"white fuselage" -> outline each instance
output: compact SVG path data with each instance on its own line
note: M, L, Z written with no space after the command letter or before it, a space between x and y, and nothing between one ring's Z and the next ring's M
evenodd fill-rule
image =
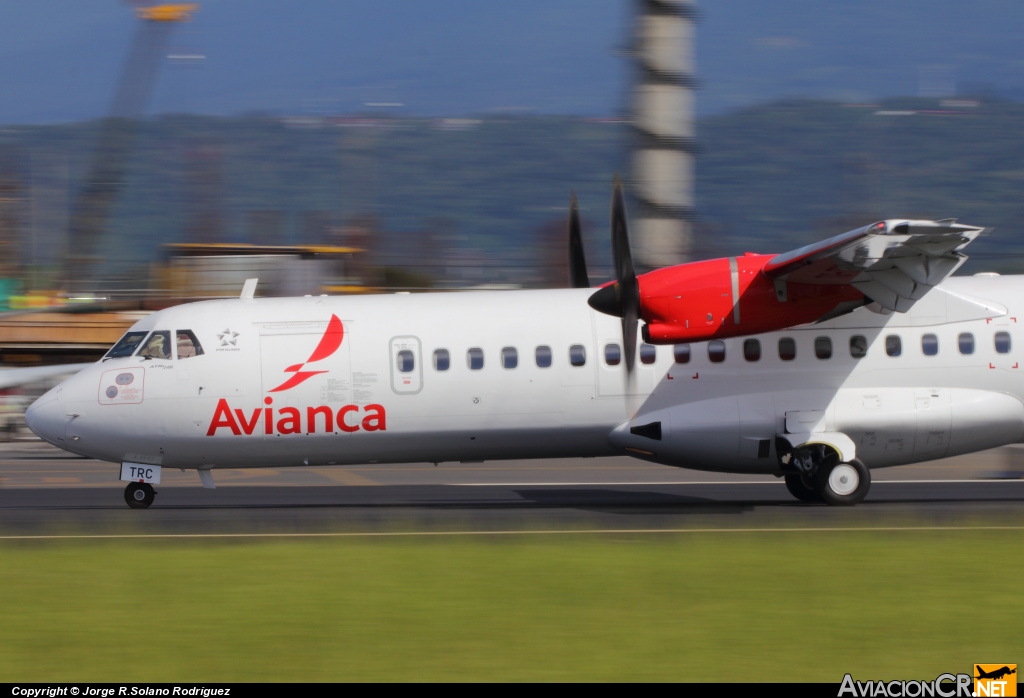
M1024 313L1024 277L981 276L949 279L904 314L881 315L862 309L829 322L754 337L724 340L724 360L712 361L721 346L713 342L690 345L688 362L671 346L656 347L654 363L639 362L628 381L623 362L608 362L607 344L622 345L619 320L595 312L586 304L592 289L232 300L195 303L159 311L135 324L132 331L192 332L203 353L162 359L132 356L99 361L43 396L31 409L30 424L44 438L69 451L101 459L186 468L285 466L413 461L454 461L629 454L672 465L702 469L778 473L777 436L787 434L843 433L868 467L883 467L965 453L1021 440L1024 434L1024 373L1017 362L1024 344L1016 319ZM327 355L311 360L330 332L332 315L340 320L344 338ZM862 358L851 356L851 345L867 349Z

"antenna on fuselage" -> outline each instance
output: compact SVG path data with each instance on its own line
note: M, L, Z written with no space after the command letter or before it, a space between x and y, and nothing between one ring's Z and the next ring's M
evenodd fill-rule
M253 299L259 278L251 278L245 280L239 299Z

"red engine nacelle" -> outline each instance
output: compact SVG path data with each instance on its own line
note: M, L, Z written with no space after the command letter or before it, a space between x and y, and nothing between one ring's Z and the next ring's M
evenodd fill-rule
M854 307L865 302L864 296L849 284L784 284L777 288L776 281L762 273L763 266L776 255L748 255L695 262L657 270L638 276L641 317L647 324L643 331L645 341L655 344L695 342L773 331L816 321L845 306Z

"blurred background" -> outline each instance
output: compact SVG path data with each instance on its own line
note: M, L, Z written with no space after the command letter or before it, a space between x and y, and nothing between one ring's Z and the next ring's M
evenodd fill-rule
M143 313L190 299L237 295L245 278L259 276L261 294L358 293L386 290L567 286L566 217L571 191L579 197L592 282L610 277L608 209L612 181L620 174L629 190L634 248L642 268L751 251L780 252L887 217L950 218L994 229L973 244L963 273L1020 271L1024 254L1018 223L1024 213L1024 58L1017 35L1024 8L1012 0L834 0L730 0L520 0L515 3L394 0L207 0L194 4L84 0L57 6L24 2L5 8L0 33L0 366L23 367L94 361ZM0 370L0 433L20 437L19 410L50 378L5 381Z

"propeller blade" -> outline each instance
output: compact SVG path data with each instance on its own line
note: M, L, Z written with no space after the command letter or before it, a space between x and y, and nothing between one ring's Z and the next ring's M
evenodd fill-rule
M585 261L581 235L581 227L576 196L574 191L571 198L569 221L569 259L571 288L589 288L590 284Z
M627 373L631 377L636 359L638 323L640 319L640 301L639 286L633 266L628 236L628 229L622 183L616 180L613 192L611 215L612 248L616 273L616 282L598 289L587 301L593 309L606 314L622 318L622 333Z
M612 248L617 280L620 284L628 280L635 280L636 276L633 266L628 236L628 227L626 217L623 188L620 180L616 180L613 191L613 196L611 216L612 238Z
M638 304L625 304L625 311L622 317L622 331L627 375L632 375L635 365L637 350L637 329L639 318L639 309Z
M637 328L640 312L639 288L632 261L628 235L628 228L622 183L617 179L614 185L611 216L612 247L615 266L619 301L621 309L623 339L627 374L631 375L635 365L637 345Z

